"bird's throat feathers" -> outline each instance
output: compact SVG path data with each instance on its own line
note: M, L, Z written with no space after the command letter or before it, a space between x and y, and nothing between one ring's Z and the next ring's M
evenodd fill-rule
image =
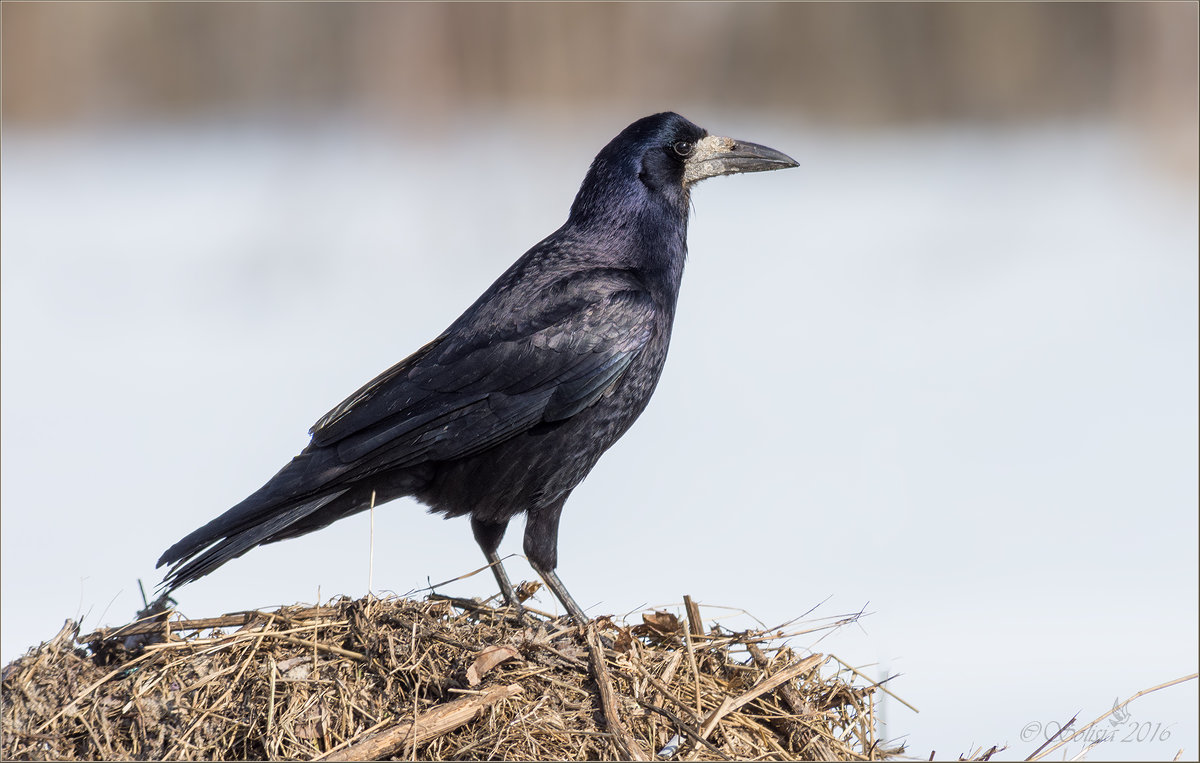
M611 264L637 271L675 290L679 287L687 251L688 192L681 188L676 198L656 198L635 179L632 183L606 184L598 194L586 182L578 195L565 228L569 229L571 237L588 241L590 250L603 252L606 258L614 260Z

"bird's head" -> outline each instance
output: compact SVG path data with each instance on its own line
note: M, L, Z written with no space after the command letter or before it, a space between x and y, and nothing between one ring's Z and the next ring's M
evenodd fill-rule
M654 207L664 205L686 216L690 188L698 181L720 175L781 169L797 166L797 162L779 151L757 144L726 137L715 136L676 113L664 112L640 119L627 127L601 150L593 162L572 208L571 217L578 220L610 217L612 213L620 214L628 204L644 205L646 201L659 202Z

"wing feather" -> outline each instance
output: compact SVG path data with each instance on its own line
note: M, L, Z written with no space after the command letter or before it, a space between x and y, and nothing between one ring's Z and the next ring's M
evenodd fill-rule
M340 462L349 464L369 459L375 467L391 468L464 457L485 449L541 423L566 419L594 404L624 373L651 338L656 316L654 301L634 280L617 278L607 269L590 282L573 273L570 286L547 290L561 297L541 305L540 313L524 323L528 331L496 331L492 337L469 326L451 330L375 379L326 415L312 429L314 445L335 445ZM455 342L443 341L453 333Z

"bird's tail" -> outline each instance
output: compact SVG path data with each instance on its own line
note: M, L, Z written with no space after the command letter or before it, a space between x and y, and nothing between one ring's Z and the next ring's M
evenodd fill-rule
M300 536L320 529L338 520L399 497L413 494L432 478L432 465L390 471L370 470L371 464L357 466L371 478L366 482L339 458L336 448L324 448L309 446L258 490L233 507L171 546L158 560L157 566L171 565L159 589L167 592L205 575L256 546Z
M326 494L274 510L257 522L232 526L229 517L243 507L239 506L194 531L169 548L159 559L156 566L172 565L160 585L161 589L168 592L184 584L202 577L228 561L242 555L255 546L269 542L281 535L289 537L288 529L311 517L348 492L350 488L343 488ZM251 496L244 504L256 497Z

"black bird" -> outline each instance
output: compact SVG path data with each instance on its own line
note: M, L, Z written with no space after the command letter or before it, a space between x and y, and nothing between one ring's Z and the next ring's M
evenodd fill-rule
M794 159L765 146L713 135L675 113L660 113L633 122L597 154L573 203L566 223L523 255L441 335L355 392L311 427L311 443L258 491L166 550L157 565L173 564L161 585L168 591L205 575L256 546L306 534L376 505L407 495L448 516L470 515L474 537L488 559L505 599L520 612L520 603L496 553L510 519L525 513L524 554L565 607L580 623L588 620L555 573L559 519L565 501L598 460L643 411L659 379L667 353L685 258L690 187L712 176L794 167Z

